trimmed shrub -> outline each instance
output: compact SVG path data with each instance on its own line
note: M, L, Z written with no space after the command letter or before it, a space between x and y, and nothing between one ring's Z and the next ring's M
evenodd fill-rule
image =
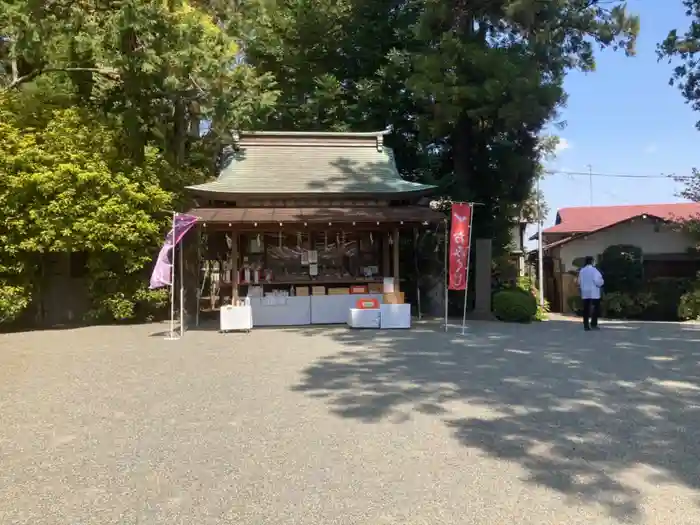
M525 323L530 322L535 318L538 308L537 302L531 293L516 288L497 292L493 297L493 313L500 321Z
M676 321L680 319L679 314L679 306L683 295L692 290L693 286L692 280L683 278L665 277L649 280L645 286L645 290L652 295L655 301L654 304L648 306L641 315L641 318L646 320L667 321Z
M605 282L604 288L607 293L620 292L631 294L635 293L643 288L644 271L643 264L643 256L641 248L631 245L612 245L605 249L600 259L598 267L603 275Z
M695 289L685 293L681 298L678 307L678 317L682 320L700 320L700 289Z
M535 298L537 305L537 309L534 320L539 321L543 321L547 319L550 312L550 304L545 299L543 307L539 305L539 291L536 286L535 279L527 276L520 276L517 280L517 289L530 294Z

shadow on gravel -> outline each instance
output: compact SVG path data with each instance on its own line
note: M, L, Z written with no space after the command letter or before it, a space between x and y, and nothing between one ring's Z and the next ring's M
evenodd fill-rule
M346 351L320 359L305 370L303 381L292 389L325 400L335 414L369 423L383 419L405 421L415 411L439 416L462 444L521 465L528 473L528 481L554 489L574 499L600 503L608 508L611 515L626 521L641 519L641 493L620 479L628 470L643 464L659 473L650 483L677 483L700 490L700 326L656 323L609 323L599 332L584 333L578 323L552 321L533 325L510 325L495 323L470 323L468 335L462 336L457 331L447 334L430 325L407 331L356 331L337 329L326 334L348 346ZM455 403L486 406L499 415L483 419L456 415ZM310 336L324 333L314 328L296 330Z

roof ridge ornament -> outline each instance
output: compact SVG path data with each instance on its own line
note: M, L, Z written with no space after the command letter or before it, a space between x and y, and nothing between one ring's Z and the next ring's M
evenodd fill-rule
M384 133L381 133L376 136L376 147L378 152L383 152L383 139Z
M238 130L232 130L231 134L232 138L232 144L235 149L239 149L240 143L240 134Z

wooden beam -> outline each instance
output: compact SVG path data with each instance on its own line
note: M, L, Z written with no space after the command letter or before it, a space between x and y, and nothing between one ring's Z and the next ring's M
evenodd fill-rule
M400 236L398 227L393 230L393 270L396 289L398 290L400 289L399 284L400 275L399 266L399 242Z
M382 249L382 272L383 276L388 277L392 276L391 265L391 260L389 238L389 233L381 237Z
M239 250L239 233L236 231L232 231L231 264L232 272L231 270L232 293L232 304L235 304L238 299L238 276L239 272L238 263L239 258L238 254Z

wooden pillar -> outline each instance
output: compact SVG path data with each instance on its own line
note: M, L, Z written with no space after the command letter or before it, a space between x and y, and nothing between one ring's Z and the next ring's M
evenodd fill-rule
M182 252L183 270L182 275L183 279L182 288L183 293L184 321L186 326L196 321L198 315L199 301L199 259L200 227L193 229L186 234L178 248ZM180 264L178 260L175 264Z
M239 269L238 264L239 256L238 258L239 244L239 234L235 231L230 232L232 236L231 259L231 275L232 297L232 304L236 302L239 296L238 285L238 279Z
M384 277L390 277L392 273L391 270L391 258L390 253L389 234L387 233L386 235L382 235L381 239L382 247L382 273Z
M492 317L491 310L491 297L492 289L491 285L492 253L492 239L476 239L474 248L475 250L475 270L474 274L475 280L475 303L474 314L477 318L484 319L489 319Z
M400 289L399 284L400 275L399 268L399 229L395 228L393 232L393 274L395 285L397 290Z

